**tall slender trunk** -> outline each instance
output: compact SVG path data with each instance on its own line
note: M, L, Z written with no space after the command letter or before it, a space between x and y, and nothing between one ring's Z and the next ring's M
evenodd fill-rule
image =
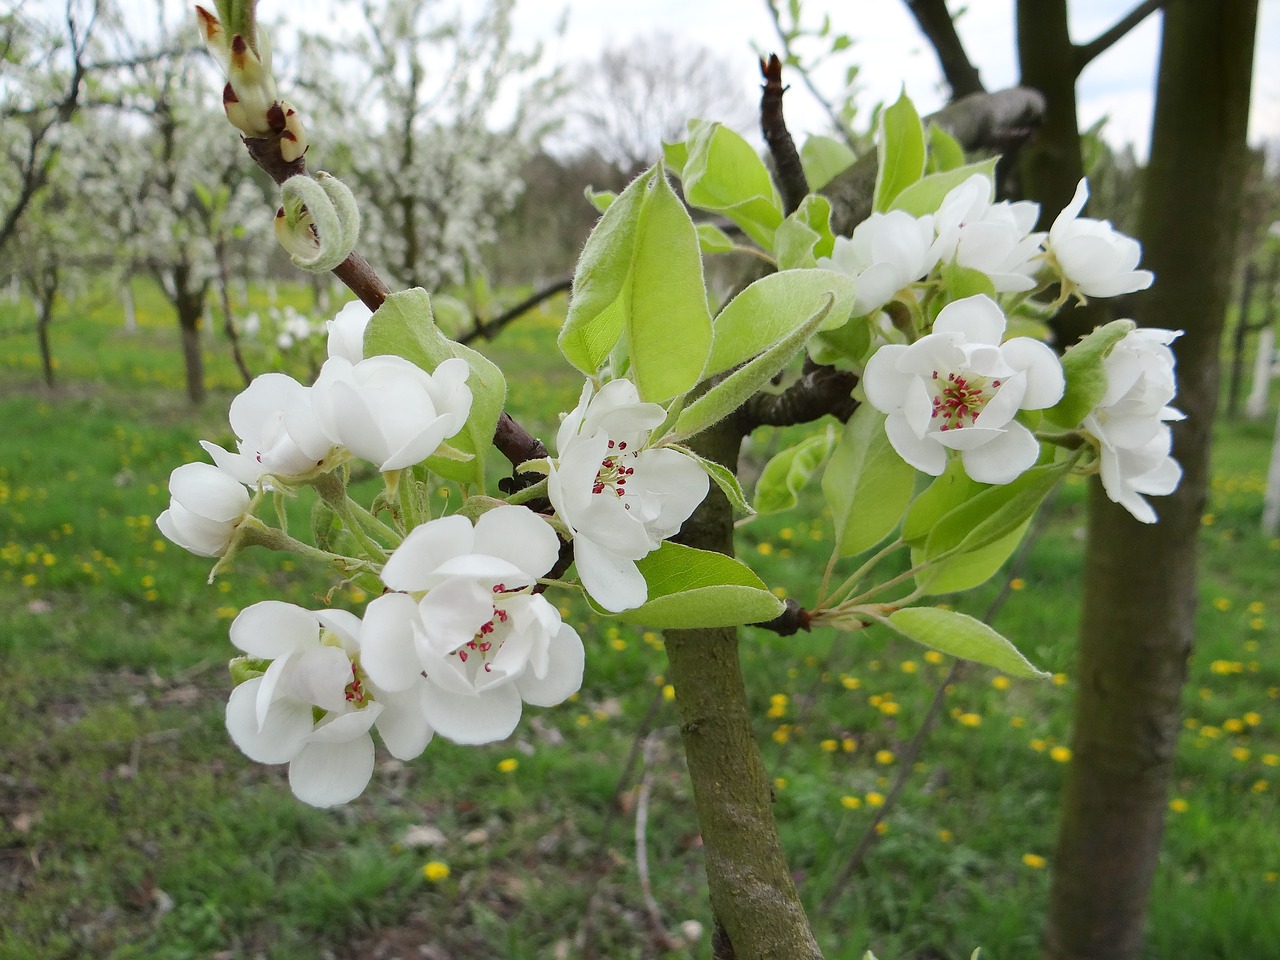
M59 286L59 273L56 267L47 269L41 278L41 285L38 293L36 330L44 380L47 387L51 389L55 386L55 378L54 365L49 334L49 329L52 321L53 309Z
M1157 285L1135 299L1139 323L1186 330L1176 345L1181 386L1178 404L1189 418L1175 427L1174 452L1185 472L1178 492L1158 501L1159 525L1140 525L1093 486L1071 764L1065 789L1045 945L1050 960L1135 960L1141 955L1149 896L1156 865L1179 726L1181 690L1192 644L1196 591L1196 545L1207 488L1210 435L1219 389L1218 361L1240 203L1257 0L1170 0L1166 7L1152 147L1139 231L1145 250L1144 265L1156 271Z
M787 866L773 813L771 785L756 743L739 660L737 629L668 630L665 643L706 859L710 897L717 925L712 954L718 960L820 960L821 956ZM732 507L714 485L705 502L683 527L678 539L686 545L733 554ZM730 418L693 439L696 451L736 472L742 432Z
M244 360L230 300L230 267L225 240L221 239L213 246L218 267L217 284L219 301L223 315L224 331L229 341L234 362L246 387L252 382L253 377Z

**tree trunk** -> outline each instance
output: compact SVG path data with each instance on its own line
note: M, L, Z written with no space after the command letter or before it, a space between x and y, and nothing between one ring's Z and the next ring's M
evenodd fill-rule
M58 271L56 267L47 269L43 275L37 303L37 318L36 329L44 379L47 387L51 389L55 386L54 366L49 335L49 328L52 321L53 308L59 285Z
M1166 7L1152 147L1140 227L1146 266L1156 271L1157 284L1136 299L1138 322L1186 330L1176 345L1181 386L1178 405L1189 417L1174 428L1174 454L1185 469L1180 489L1156 504L1162 521L1150 527L1138 523L1093 485L1086 565L1072 764L1067 774L1045 944L1045 955L1053 960L1135 960L1141 955L1147 906L1161 838L1179 722L1181 688L1191 647L1196 594L1196 545L1207 488L1210 435L1219 389L1219 344L1229 294L1236 225L1240 202L1257 0L1170 0Z
M821 956L787 866L772 808L772 788L754 737L739 659L736 629L668 630L665 642L704 849L711 902L717 925L712 954L718 960L820 960ZM714 484L707 498L676 538L686 545L733 554L732 507ZM730 418L693 439L696 451L736 472L742 433Z

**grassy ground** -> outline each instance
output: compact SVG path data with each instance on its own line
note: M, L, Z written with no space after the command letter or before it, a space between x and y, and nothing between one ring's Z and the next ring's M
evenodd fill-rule
M0 688L7 736L0 757L0 960L40 958L370 958L394 956L444 958L579 956L585 929L599 957L709 956L706 935L688 949L660 949L640 890L634 834L641 787L647 799L647 856L660 918L674 934L688 921L709 925L696 823L681 764L659 635L571 616L589 647L587 678L576 700L555 710L530 710L510 741L475 750L437 741L416 764L382 761L364 798L341 811L316 812L293 801L280 769L250 764L228 742L222 726L228 623L242 605L273 596L316 607L332 585L281 557L247 555L228 578L206 587L207 562L171 546L154 529L172 467L201 457L197 439L228 440L224 410L237 381L221 338L209 339L211 402L198 414L184 406L175 327L152 292L139 290L140 333L127 337L105 299L54 327L61 386L51 394L38 386L34 336L19 335L23 308L0 303L0 635ZM964 609L981 612L1006 582L1013 588L996 624L1055 680L1033 685L970 667L947 690L941 720L864 862L819 911L876 815L949 662L881 635L781 637L744 630L743 658L787 849L829 958L910 958L1034 956L1042 921L1060 786L1067 765L1084 489L1074 485L1056 499L1052 522L1015 573L964 598ZM1257 533L1270 424L1222 425L1203 541L1204 579L1168 835L1152 905L1150 957L1274 957L1280 938L1280 833L1275 829L1280 778L1280 589L1275 578L1280 546ZM554 317L513 326L491 350L504 367L520 371L512 411L544 434L579 391L553 354ZM758 519L742 528L741 548L769 583L785 584L803 603L821 568L822 515L812 505L802 515ZM649 764L619 787L641 723L654 710ZM348 590L331 598L356 609L364 598ZM778 439L764 436L752 452L761 458Z

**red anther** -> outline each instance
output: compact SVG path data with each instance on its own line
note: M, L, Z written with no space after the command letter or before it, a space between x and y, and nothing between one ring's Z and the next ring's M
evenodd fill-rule
M615 441L609 439L608 444L608 450L609 448L611 450L615 448Z
M505 610L495 610L496 618L501 622L505 623L508 619L508 615Z
M618 450L626 450L628 445L624 442L618 442Z
M484 670L486 673L491 672L491 664L487 662L484 665Z
M937 372L936 370L932 372L932 379L937 379L939 375L938 370Z
M468 658L468 655L465 650L458 650L458 656L461 662L466 663Z

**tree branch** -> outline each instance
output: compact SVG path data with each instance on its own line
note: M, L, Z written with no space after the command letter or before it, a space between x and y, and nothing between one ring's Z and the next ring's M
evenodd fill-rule
M788 88L782 84L782 63L776 55L771 54L767 60L760 59L760 69L765 82L762 88L760 111L762 132L774 164L774 171L783 200L785 213L790 214L796 210L809 190L807 181L799 155L785 122L782 99Z
M1074 53L1075 72L1077 76L1096 58L1120 40L1150 15L1165 6L1165 0L1144 0L1107 30L1088 43L1076 46Z
M947 8L945 0L906 0L906 4L923 34L933 48L944 76L951 89L951 99L955 100L968 95L985 92L979 73L969 59L956 30L955 23Z
M831 367L815 365L808 369L793 383L779 394L760 392L751 397L738 412L739 425L746 434L758 426L787 426L814 421L827 414L831 414L842 422L847 421L859 404L850 394L858 381L858 376L852 372Z
M456 342L463 344L468 344L480 338L492 339L506 326L521 316L557 294L569 290L572 286L573 278L569 276L552 283L537 291L527 298L491 320L484 321L477 317L473 329L460 336Z

